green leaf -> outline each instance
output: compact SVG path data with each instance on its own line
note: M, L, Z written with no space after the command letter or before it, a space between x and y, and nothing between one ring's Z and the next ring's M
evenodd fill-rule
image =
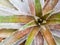
M35 11L36 15L36 16L41 17L42 15L42 9L41 5L40 0L35 0L35 9L36 13Z
M51 16L47 18L47 24L60 24L60 13L55 13L57 14L52 14Z
M33 27L33 28L28 37L26 41L25 45L31 45L34 38L37 34L39 31L39 27Z
M60 16L60 12L58 13L52 14L48 19L48 20L53 19L57 19L58 18L59 20Z
M14 15L16 16L0 16L0 23L7 23L5 22L10 23L27 23L32 20L33 20L33 18L29 16L21 16L23 15L18 16ZM28 20L27 21L27 19L28 19Z

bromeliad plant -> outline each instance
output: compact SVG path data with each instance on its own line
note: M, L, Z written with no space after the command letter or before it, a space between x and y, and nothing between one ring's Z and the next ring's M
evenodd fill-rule
M56 41L52 35L51 31L50 31L50 28L49 25L60 24L60 12L58 11L57 12L54 12L55 10L54 10L54 7L56 6L57 3L58 3L58 0L45 0L45 4L42 9L42 4L41 3L40 0L27 0L28 1L29 9L30 9L30 14L29 15L26 15L25 16L23 14L19 16L15 16L14 18L12 15L11 18L9 16L8 17L3 17L1 18L2 19L1 22L14 22L14 23L17 23L17 22L24 23L25 25L22 26L22 27L20 27L20 29L13 33L11 36L5 39L3 42L0 43L0 45L18 45L22 43L25 41L25 44L22 44L22 45L44 45L44 41L46 40L46 41L48 45L58 45L56 44ZM16 4L19 3L18 0L9 0L17 9L20 9L18 8L20 6ZM4 20L2 20L6 18L6 21ZM25 2L22 0L22 2ZM14 2L17 2L17 3ZM14 4L15 3L15 4ZM17 5L17 6L16 5ZM15 19L14 19L15 18ZM17 44L18 43L18 44Z

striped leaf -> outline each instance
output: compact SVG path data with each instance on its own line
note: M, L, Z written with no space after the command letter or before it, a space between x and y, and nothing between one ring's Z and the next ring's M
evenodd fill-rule
M47 24L51 24L49 25L56 24L60 24L60 11L59 13L53 14L49 17L48 16L47 23Z
M33 27L33 28L29 35L25 44L26 45L31 45L33 40L34 40L34 38L37 34L39 30L39 27Z
M14 15L16 16L0 16L0 23L27 23L32 20L33 20L33 18L29 16L18 16ZM28 20L27 21L27 19L28 19Z
M42 29L41 31L44 37L48 44L49 45L56 45L55 41L51 33L48 28L49 27L42 26L41 25Z

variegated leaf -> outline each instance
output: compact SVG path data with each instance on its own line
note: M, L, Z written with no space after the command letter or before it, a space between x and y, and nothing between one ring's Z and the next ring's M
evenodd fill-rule
M17 41L18 41L25 36L30 32L31 28L27 28L29 29L25 29L24 31L17 31L11 35L11 36L7 38L2 42L1 41L0 45L15 45Z
M51 24L49 25L56 24L60 24L60 12L55 14L50 15L47 19L47 24Z
M46 41L47 41L48 45L56 45L56 43L50 31L49 32L49 28L44 26L41 26L42 30L41 31Z
M29 16L24 16L20 15L22 16L18 16L14 15L16 16L0 16L0 22L3 23L27 23L32 20L33 20L33 17ZM27 19L28 19L28 20L27 21Z
M52 10L53 10L53 9L56 5L58 1L59 0L47 0L47 2L44 7L43 10L43 15L47 14L48 13Z
M44 45L44 40L42 35L40 31L39 31L35 38L34 37L34 42L33 40L32 45Z
M18 30L9 37L5 39L1 44L0 42L0 45L14 45L16 42L17 41L29 33L31 28L28 27L31 27L36 26L35 22L33 21L30 22L23 26ZM27 28L28 28L28 29L27 30ZM12 40L12 41L11 42L11 40Z
M18 29L0 29L0 37L2 38L6 38L12 35L13 33L14 32Z
M33 15L35 15L35 9L34 4L34 0L28 0L29 7L30 9L30 13Z
M25 44L26 45L31 45L34 38L37 34L39 31L39 27L37 26L38 27L33 27L33 28L29 35Z
M55 37L54 35L55 40L57 44L58 45L60 45L60 38L59 37Z

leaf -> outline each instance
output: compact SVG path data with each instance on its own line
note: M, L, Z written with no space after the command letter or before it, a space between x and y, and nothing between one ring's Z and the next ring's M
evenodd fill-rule
M26 0L9 0L12 5L20 12L24 12L28 14L29 10L28 5L28 1Z
M12 33L16 31L18 29L0 29L0 37L2 38L6 38L12 35Z
M47 18L47 24L52 24L50 25L55 24L60 24L60 13L55 13L57 14L52 14L51 16Z
M47 0L47 2L44 7L43 10L43 15L44 15L51 11L52 9L53 11L53 9L56 5L58 1L59 0Z
M45 4L45 0L40 0L41 6L43 8Z
M25 29L24 31L17 31L11 35L11 36L7 38L2 42L1 41L0 45L13 45L17 43L17 41L18 41L25 36L30 32L31 28L27 28L29 29Z
M44 45L48 45L45 39L44 40Z
M60 38L54 36L55 40L57 44L58 45L60 45Z
M19 38L19 42L18 40L15 45L21 45L25 44L26 40L28 36L28 33L27 35L20 39Z
M33 27L37 25L33 22L35 21L32 21L23 26L18 30L9 37L4 40L4 41L0 43L0 45L4 45L2 44L7 45L13 45L20 39L29 33L31 28L29 27Z
M39 27L33 27L33 28L28 37L26 41L25 45L31 45L34 38L37 34L39 31Z
M56 24L58 25L54 25L54 29L60 30L60 24Z
M35 9L36 13L35 11L36 15L36 16L41 17L42 13L42 9L41 5L40 0L35 0Z
M52 9L51 11L46 14L41 16L41 19L45 20L50 16L53 11Z
M13 5L8 1L10 0L0 0L0 4L6 7L13 9L15 9L15 7L13 7Z
M56 30L59 31L60 29L60 24L56 24L54 25L48 25L50 29Z
M13 15L15 16L0 16L0 22L3 23L27 23L32 20L34 19L30 16L21 16L23 15L19 16ZM28 20L27 21L27 19L28 19Z
M53 35L57 37L60 37L60 24L57 24L53 25L48 25L49 28L52 34Z
M0 16L7 16L11 15L10 16L14 14L8 13L7 13L4 11L0 11Z
M13 15L28 15L27 11L26 13L27 9L25 12L20 10L19 11L13 8L11 8L4 6L1 4L0 5L0 11L3 11L3 13L6 12L4 13L9 13Z
M26 28L37 26L34 20L31 21L20 28L19 31L23 30L24 29L28 29Z
M0 4L0 10L3 11L7 12L5 13L16 14L14 15L24 14L22 12L18 12L17 10L9 8ZM3 12L3 13L4 13L5 12Z
M44 37L48 44L49 45L56 45L55 41L50 31L49 32L49 28L44 26L41 26L42 30L41 31Z
M49 19L47 20L53 19L57 18L55 19L60 18L60 12L57 13L49 15L51 16L47 18Z
M0 0L0 16L6 16L11 15L18 14L20 13L16 10L15 9L7 0Z
M33 0L28 0L28 2L31 14L34 15L35 15L35 9L34 5Z
M13 3L14 8L15 6L18 10L22 10L20 8L20 1L18 0L9 0L12 5Z
M54 29L52 29L50 30L53 35L60 38L60 30Z
M44 40L42 35L40 31L39 31L35 38L34 39L33 44L31 45L44 45Z
M57 25L49 25L50 30L53 35L57 37L60 37L60 24L55 24Z
M24 42L19 45L24 45L25 44L25 40Z

